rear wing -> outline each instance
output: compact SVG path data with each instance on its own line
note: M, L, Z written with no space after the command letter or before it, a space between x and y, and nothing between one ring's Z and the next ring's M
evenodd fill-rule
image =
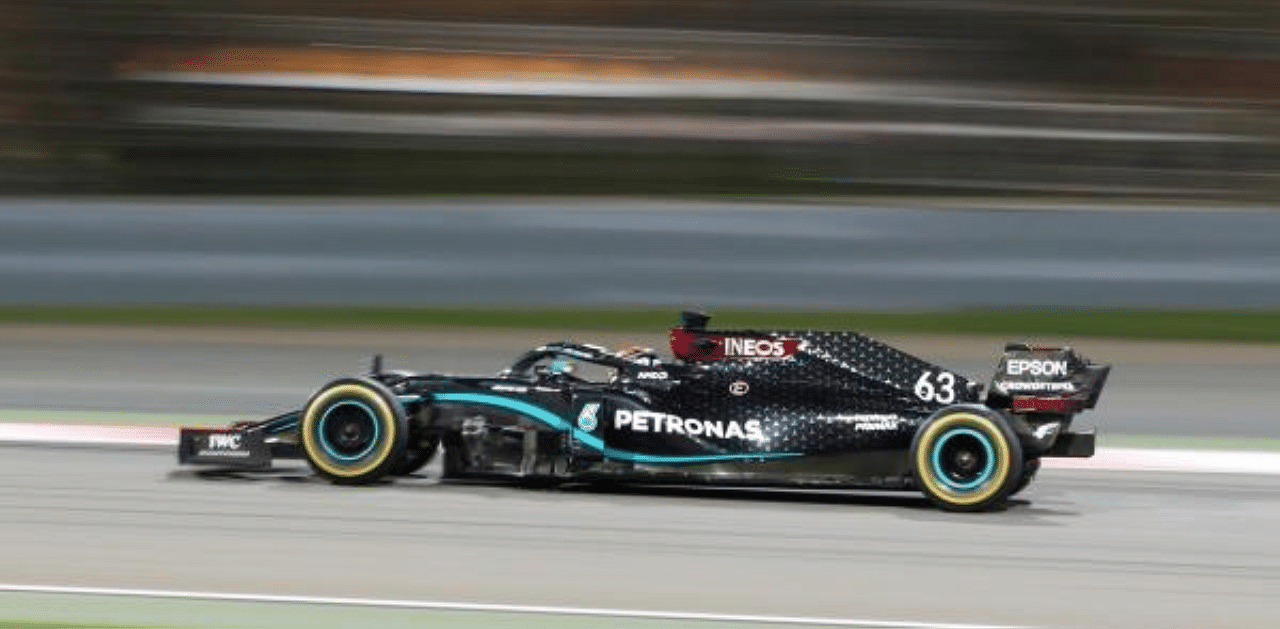
M993 408L1004 408L1016 413L1074 414L1095 407L1112 366L1093 363L1069 347L1038 346L1021 343L1009 343L989 386L987 405Z

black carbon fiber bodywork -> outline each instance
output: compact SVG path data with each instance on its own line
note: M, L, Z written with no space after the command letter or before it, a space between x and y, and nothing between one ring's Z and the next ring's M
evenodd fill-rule
M708 330L697 319L671 331L672 360L648 351L611 352L599 346L554 342L530 351L497 376L461 376L383 371L378 361L370 377L387 387L408 416L409 447L442 448L444 476L563 481L659 482L841 487L912 488L909 450L920 427L942 410L977 406L1006 420L1029 458L1041 456L1087 456L1092 453L1092 434L1068 433L1074 400L1096 401L1106 373L1069 350L1012 347L1000 363L1002 390L984 399L983 387L972 380L866 336L853 332ZM277 457L297 440L298 412L240 428L255 434L242 442L272 448ZM184 431L180 448L182 463L234 465L237 459L203 448L210 438L197 431ZM1037 370L1022 389L1054 387L1055 378L1071 382L1071 391L1036 397L1014 395L1023 368ZM1034 412L1013 413L1018 403ZM243 458L260 463L260 452Z

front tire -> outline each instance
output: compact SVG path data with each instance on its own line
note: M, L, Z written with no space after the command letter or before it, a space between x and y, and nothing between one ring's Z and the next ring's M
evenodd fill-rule
M441 441L438 436L420 440L416 446L406 448L405 454L399 463L389 473L395 476L408 476L418 471L433 460Z
M943 509L953 511L982 511L999 507L1014 490L1022 476L1023 461L1020 443L1003 418L985 409L958 407L941 411L922 426L914 438L911 450L911 469L920 489L930 500Z
M403 407L387 388L377 381L361 378L345 378L329 383L316 392L304 408L299 426L300 444L306 459L317 474L337 484L367 484L384 477L406 458L407 420Z

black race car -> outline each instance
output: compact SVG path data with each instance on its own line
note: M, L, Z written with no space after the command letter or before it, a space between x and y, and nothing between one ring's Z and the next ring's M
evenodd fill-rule
M1009 344L988 388L861 334L851 332L710 330L704 313L685 312L682 325L669 332L673 361L641 348L614 352L587 343L550 343L530 351L497 376L458 376L383 370L377 357L370 375L338 379L318 389L300 410L223 429L183 428L179 444L180 463L267 470L275 457L303 457L319 475L339 484L363 484L416 471L439 454L445 478L502 478L540 483L615 482L919 490L944 509L969 511L992 508L1028 485L1044 456L1089 457L1094 453L1094 432L1069 430L1074 414L1095 405L1111 367L1089 362L1069 348Z

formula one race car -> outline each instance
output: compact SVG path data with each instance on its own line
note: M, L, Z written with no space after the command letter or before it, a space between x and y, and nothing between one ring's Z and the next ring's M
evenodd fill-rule
M304 457L317 474L339 484L363 484L416 471L439 454L445 478L499 478L544 483L611 482L920 490L941 508L970 512L995 507L1030 483L1043 456L1089 457L1094 453L1094 432L1069 430L1074 415L1095 405L1111 367L1091 363L1069 348L1008 344L986 395L982 385L860 334L848 332L708 330L706 314L685 312L682 325L669 332L674 361L638 347L616 353L594 345L552 342L528 352L497 376L456 376L383 370L377 357L371 375L338 379L318 389L300 410L223 429L183 428L179 445L180 463L251 469L269 469L273 458Z

